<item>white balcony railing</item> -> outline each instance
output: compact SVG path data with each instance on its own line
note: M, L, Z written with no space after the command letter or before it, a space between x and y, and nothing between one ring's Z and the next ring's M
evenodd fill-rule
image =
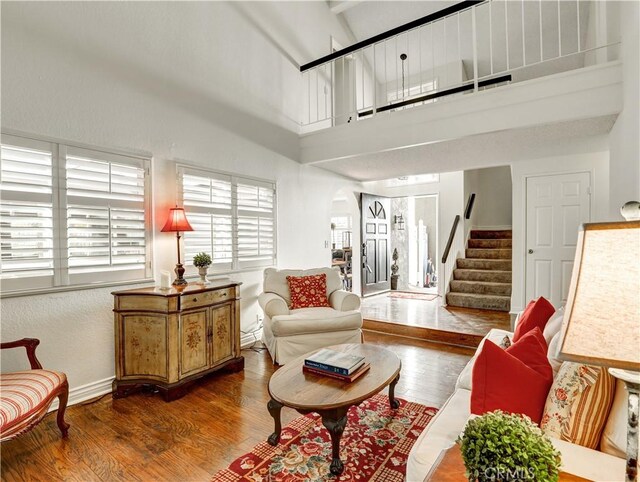
M577 0L488 0L348 53L302 72L304 102L301 123L303 133L342 124L356 122L370 117L441 101L453 95L462 95L512 82L518 82L617 59L619 42L617 2Z

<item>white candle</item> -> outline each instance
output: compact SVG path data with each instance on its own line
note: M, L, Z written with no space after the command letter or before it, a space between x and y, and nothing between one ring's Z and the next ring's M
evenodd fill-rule
M166 289L171 288L171 276L169 271L162 271L161 274L161 281L160 286L162 289Z

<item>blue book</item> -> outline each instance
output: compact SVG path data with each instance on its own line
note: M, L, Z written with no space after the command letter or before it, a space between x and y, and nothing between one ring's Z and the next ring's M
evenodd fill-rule
M321 370L346 376L350 375L363 365L365 361L364 357L336 351L324 348L318 351L305 360L305 366Z

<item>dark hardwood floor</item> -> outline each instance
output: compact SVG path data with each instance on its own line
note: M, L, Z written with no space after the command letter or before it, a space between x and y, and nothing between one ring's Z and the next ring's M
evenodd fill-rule
M185 397L167 404L156 394L138 394L114 401L109 394L95 403L72 406L67 411L67 420L71 425L68 440L61 440L54 414L49 414L33 431L1 446L1 477L3 481L27 480L32 481L70 480L75 481L208 481L213 474L266 438L273 430L273 422L266 409L268 399L267 382L274 369L267 351L259 353L243 350L246 361L245 370L239 373L214 375L197 384ZM473 353L470 349L375 333L366 332L365 342L387 347L399 355L403 364L400 380L396 388L396 396L439 408L453 391L456 378ZM285 408L282 413L284 424L299 415Z

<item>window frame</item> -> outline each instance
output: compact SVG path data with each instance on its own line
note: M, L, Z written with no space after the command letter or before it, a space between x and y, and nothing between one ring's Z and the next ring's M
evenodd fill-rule
M231 210L230 208L232 231L232 256L230 266L223 267L217 270L213 263L208 271L214 276L242 272L251 272L277 266L278 250L278 194L277 181L206 168L179 161L176 166L177 199L181 206L185 208L185 212L189 217L189 209L184 203L184 189L183 178L184 174L212 179L224 180L228 179L231 184ZM239 211L245 211L238 208L237 187L239 183L259 187L266 187L273 190L273 206L270 217L273 221L273 255L269 261L247 266L245 261L240 261L238 253L238 225ZM193 267L192 260L185 257L184 264L187 271L186 276L196 276L197 270ZM183 240L185 254L187 240L185 236Z
M1 141L3 145L43 150L43 146L47 145L52 159L52 195L53 251L53 266L54 274L50 282L42 282L43 277L29 277L0 280L0 298L35 295L47 293L146 283L153 282L153 234L152 197L151 154L139 152L138 153L100 147L8 130L2 130ZM143 276L126 276L134 270L104 270L85 274L70 274L68 263L68 236L67 215L68 195L66 183L66 159L67 151L88 153L94 156L95 160L130 165L138 165L144 172L144 189L143 200L145 244L145 259ZM109 238L109 249L111 249L111 238ZM73 282L69 276L76 278Z

